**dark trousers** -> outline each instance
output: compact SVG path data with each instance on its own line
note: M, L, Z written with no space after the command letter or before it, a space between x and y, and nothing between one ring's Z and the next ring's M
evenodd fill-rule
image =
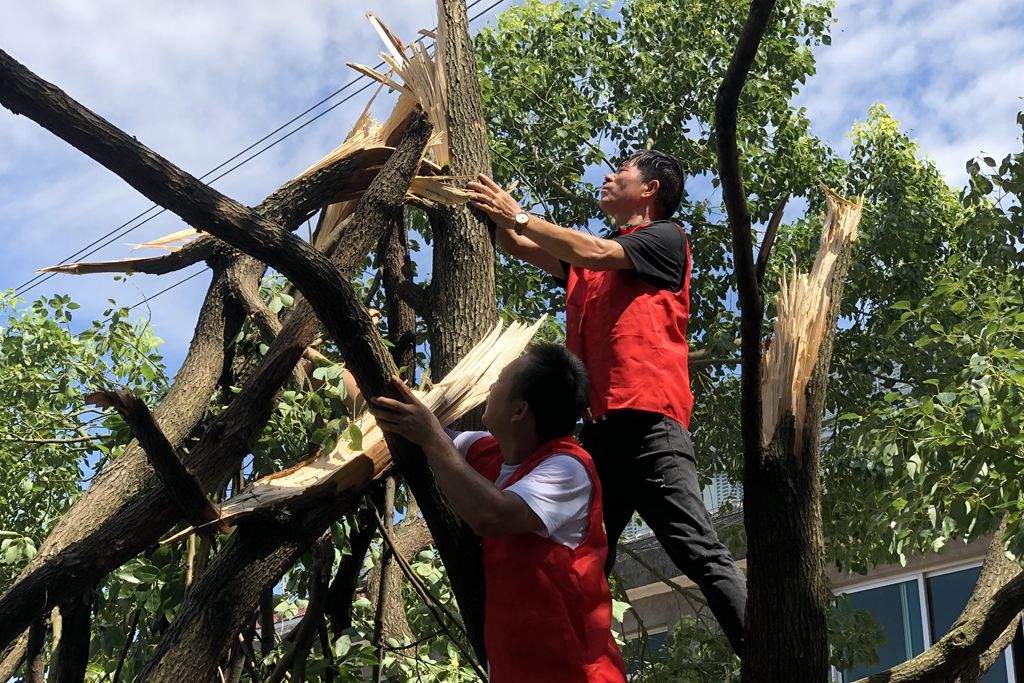
M737 654L741 654L746 590L746 579L736 566L727 547L719 541L701 494L691 441L688 433L678 422L657 414L635 411L615 411L602 420L585 426L581 435L583 445L593 457L602 484L604 519L608 537L609 550L606 574L614 567L618 539L636 511L650 527L667 554L683 574L698 586Z

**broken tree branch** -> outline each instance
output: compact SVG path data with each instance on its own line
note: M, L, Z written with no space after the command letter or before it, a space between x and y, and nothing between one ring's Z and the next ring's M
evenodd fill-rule
M198 481L182 464L145 403L125 389L90 393L85 398L85 402L96 406L113 408L123 417L149 457L151 464L186 519L195 526L208 532L213 528L226 534L230 529L220 521L219 511L206 497Z
M80 262L54 265L43 268L37 272L44 273L50 272L77 275L100 273L139 273L160 275L177 271L210 258L214 252L216 241L208 236L203 236L185 245L180 249L169 254L156 257L95 262Z

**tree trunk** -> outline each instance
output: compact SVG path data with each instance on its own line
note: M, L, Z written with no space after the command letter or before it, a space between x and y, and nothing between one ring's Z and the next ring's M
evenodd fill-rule
M493 235L485 222L465 205L441 208L434 233L433 272L430 288L430 313L431 377L442 378L497 322L494 270ZM475 59L469 32L465 0L438 0L438 41L444 44L442 69L446 80L447 114L451 175L475 177L479 173L491 173L488 137L483 117Z

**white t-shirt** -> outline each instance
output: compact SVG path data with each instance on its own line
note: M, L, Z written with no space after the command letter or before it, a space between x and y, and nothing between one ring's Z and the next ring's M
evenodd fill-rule
M543 523L546 531L537 533L573 549L583 541L588 530L589 514L592 485L585 468L575 457L565 454L553 454L519 480L504 489L516 494L524 501ZM472 445L482 438L491 435L483 431L453 433L453 443L464 458ZM503 464L495 484L500 488L520 466Z

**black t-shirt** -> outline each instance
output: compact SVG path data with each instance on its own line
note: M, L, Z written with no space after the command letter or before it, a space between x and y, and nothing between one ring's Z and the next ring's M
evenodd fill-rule
M614 230L606 237L619 243L632 263L638 276L656 286L674 291L681 288L686 270L685 235L680 225L671 220L656 221L641 229L626 235L620 235L618 230ZM563 269L568 273L568 264L563 261ZM558 281L564 286L565 278Z

